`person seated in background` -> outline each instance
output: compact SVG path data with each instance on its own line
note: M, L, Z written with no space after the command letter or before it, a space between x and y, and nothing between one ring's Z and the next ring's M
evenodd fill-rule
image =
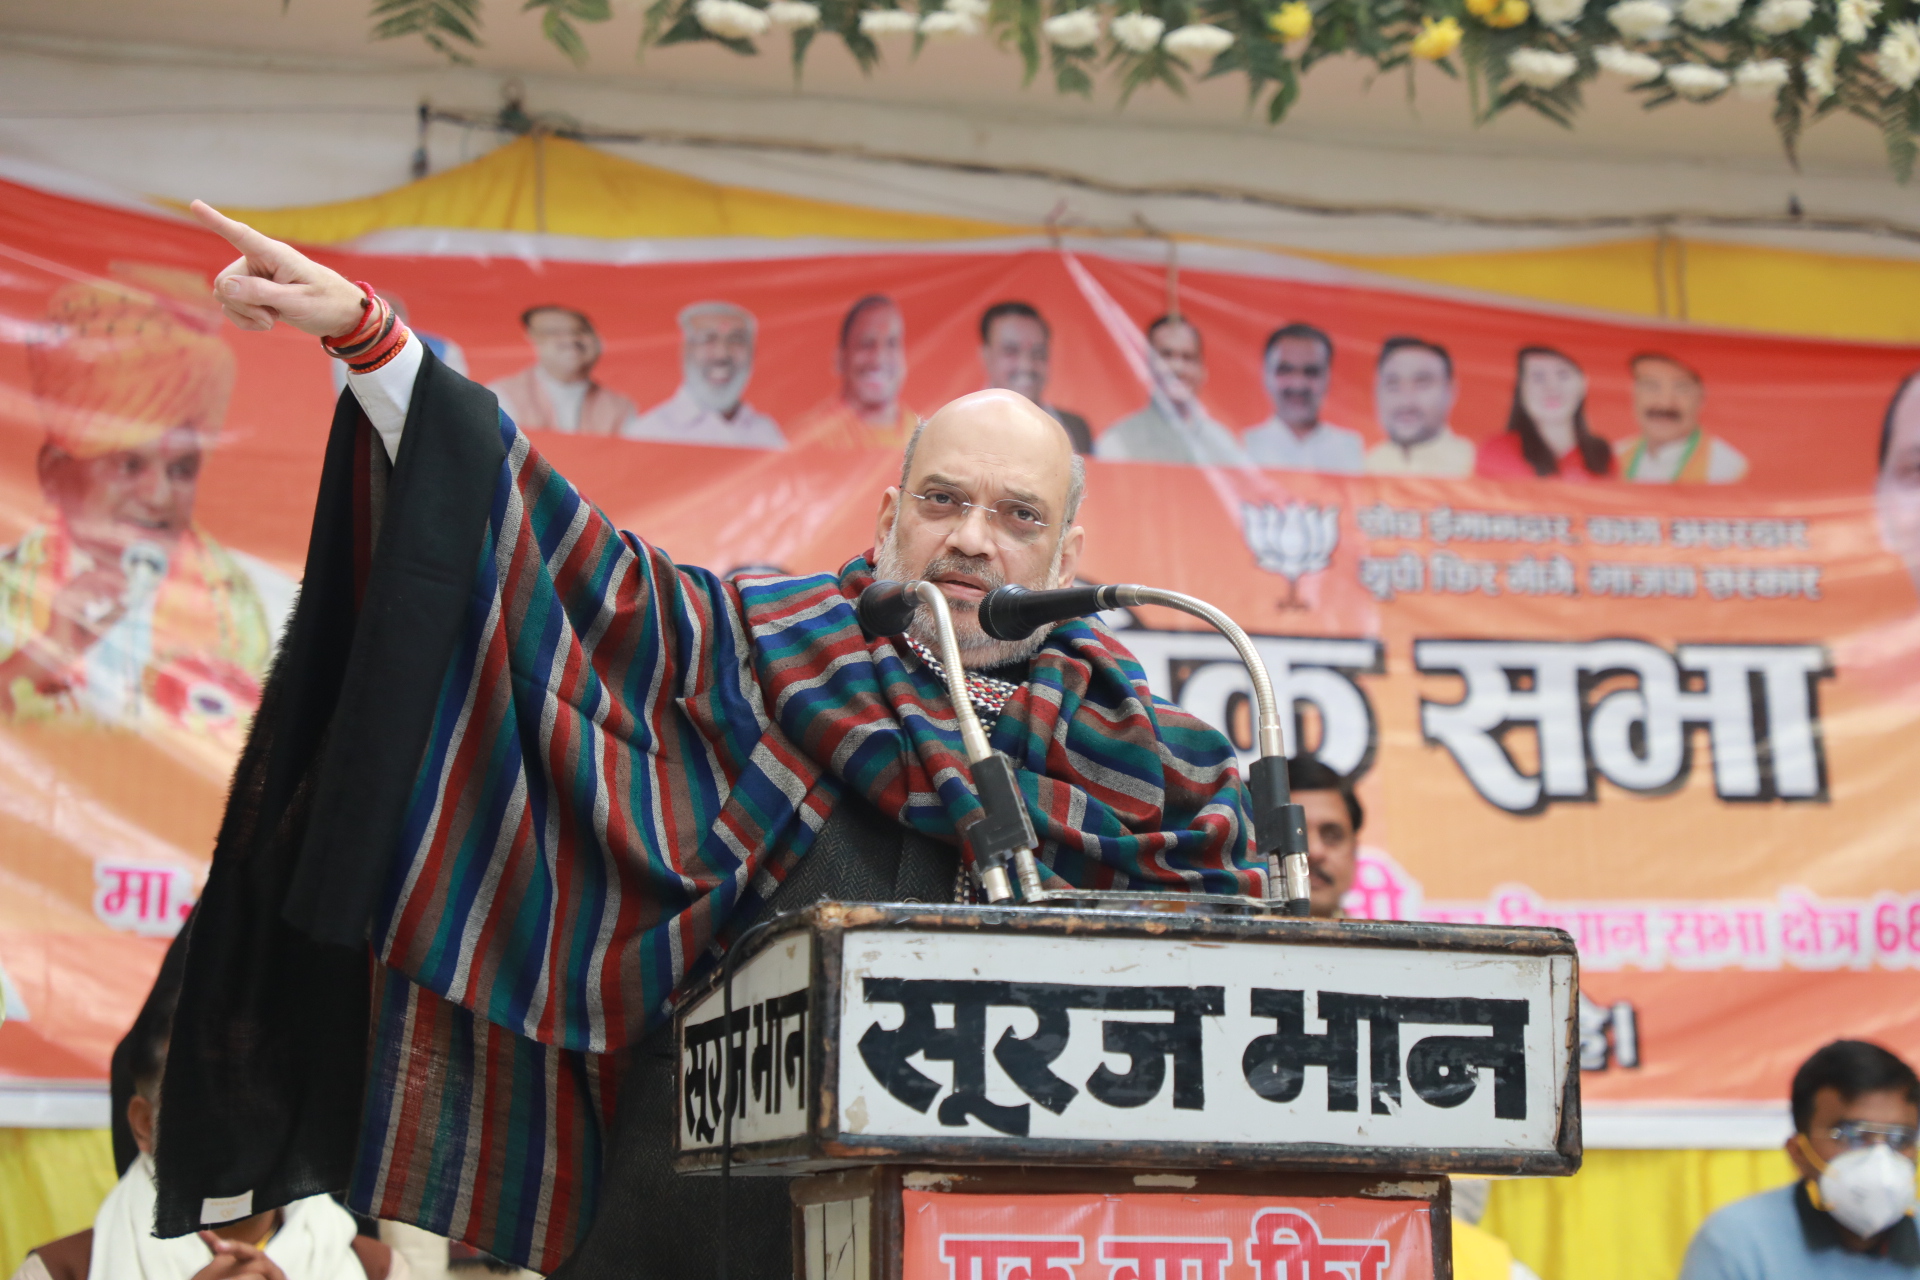
M1027 397L1062 424L1077 454L1092 453L1091 429L1083 417L1046 401L1045 393L1050 374L1051 329L1037 308L1023 301L1003 301L989 306L980 319L980 357L989 388L1011 389Z
M1308 842L1311 914L1315 918L1342 919L1342 900L1354 884L1359 836L1364 817L1363 808L1348 779L1313 756L1302 754L1288 759L1289 784L1293 799L1304 811Z
M1203 466L1248 466L1248 461L1235 434L1211 418L1199 396L1208 378L1201 332L1183 316L1167 315L1157 318L1146 328L1147 360L1153 384L1150 403L1106 429L1095 445L1095 456L1104 460L1166 463Z
M786 439L775 421L743 400L752 373L757 339L757 321L746 309L726 301L702 301L684 308L677 317L682 334L682 383L673 397L622 424L618 433L622 438L678 443L778 450L786 448Z
M1789 1091L1795 1132L1785 1145L1800 1181L1726 1205L1705 1220L1687 1249L1680 1280L1800 1280L1804 1278L1880 1280L1920 1276L1920 1239L1914 1223L1916 1134L1920 1129L1920 1080L1909 1065L1881 1046L1866 1041L1838 1040L1816 1051L1796 1072Z
M919 424L919 415L902 400L908 369L904 317L899 305L887 295L871 294L856 300L843 319L832 365L840 385L832 401L803 418L794 433L797 442L838 449L903 448Z
M1377 361L1375 390L1376 416L1388 439L1374 446L1366 455L1366 469L1369 474L1463 477L1474 473L1475 445L1452 432L1448 421L1458 395L1450 353L1440 345L1413 336L1396 336L1386 339Z
M161 1087L185 964L185 931L171 945L145 1004L113 1054L111 1072L115 1154L122 1176L99 1207L92 1228L31 1251L12 1280L237 1280L242 1276L269 1280L411 1280L406 1259L376 1239L361 1235L354 1217L324 1194L258 1214L246 1214L247 1204L234 1207L244 1215L193 1235L161 1240L153 1235L156 1199L155 1149Z
M539 305L523 311L520 322L537 359L533 365L488 384L511 419L522 429L610 436L637 411L630 398L596 383L591 375L602 354L603 345L587 314L561 305Z
M1643 483L1734 483L1746 477L1748 460L1728 443L1704 431L1700 421L1705 399L1704 381L1696 370L1676 358L1662 353L1641 353L1630 360L1633 409L1641 434L1616 445L1623 479Z
M1478 445L1476 475L1494 479L1557 478L1579 483L1612 475L1613 453L1610 443L1592 432L1586 420L1587 377L1576 362L1562 352L1542 346L1529 346L1518 351L1513 398L1505 433Z
M1322 420L1320 413L1330 386L1333 346L1329 335L1313 325L1293 322L1270 334L1262 358L1263 384L1275 411L1272 417L1244 432L1241 443L1256 466L1356 475L1364 470L1364 444L1358 433Z

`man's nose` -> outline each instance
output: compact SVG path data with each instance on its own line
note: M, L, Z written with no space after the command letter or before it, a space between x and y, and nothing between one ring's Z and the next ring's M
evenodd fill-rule
M971 506L963 514L962 518L947 539L947 545L962 554L978 558L990 557L997 547L990 512L983 507Z

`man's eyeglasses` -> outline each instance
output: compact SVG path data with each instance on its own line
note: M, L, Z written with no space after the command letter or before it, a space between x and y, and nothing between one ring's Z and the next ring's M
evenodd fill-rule
M1915 1126L1886 1124L1862 1121L1843 1121L1829 1130L1829 1138L1847 1150L1866 1148L1875 1145L1884 1145L1904 1154L1913 1155L1920 1132Z
M934 525L952 524L964 520L970 511L978 509L984 513L998 540L1004 547L1030 546L1050 527L1033 506L1017 499L1004 499L991 504L971 503L960 492L940 485L929 485L921 493L908 492L906 496L917 499L922 517Z

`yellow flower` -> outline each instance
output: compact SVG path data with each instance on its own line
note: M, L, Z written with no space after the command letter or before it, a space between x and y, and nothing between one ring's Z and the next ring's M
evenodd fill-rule
M1485 18L1499 8L1503 0L1466 0L1466 7L1469 13L1477 17Z
M1289 41L1300 39L1310 33L1313 23L1313 14L1310 5L1303 0L1290 0L1268 17L1269 28L1282 39Z
M1499 6L1484 19L1488 25L1497 28L1509 28L1517 26L1525 22L1532 13L1528 0L1501 0Z
M1409 52L1415 57L1427 60L1438 60L1452 53L1461 42L1463 31L1457 20L1449 17L1437 21L1431 17L1424 19L1421 31L1410 43Z

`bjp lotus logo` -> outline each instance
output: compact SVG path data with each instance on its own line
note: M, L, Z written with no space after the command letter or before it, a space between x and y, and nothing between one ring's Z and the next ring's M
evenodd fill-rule
M1243 535L1260 568L1288 579L1289 595L1281 602L1283 608L1304 608L1298 596L1299 579L1327 568L1339 539L1339 507L1291 501L1283 507L1268 503L1245 503L1242 507Z

